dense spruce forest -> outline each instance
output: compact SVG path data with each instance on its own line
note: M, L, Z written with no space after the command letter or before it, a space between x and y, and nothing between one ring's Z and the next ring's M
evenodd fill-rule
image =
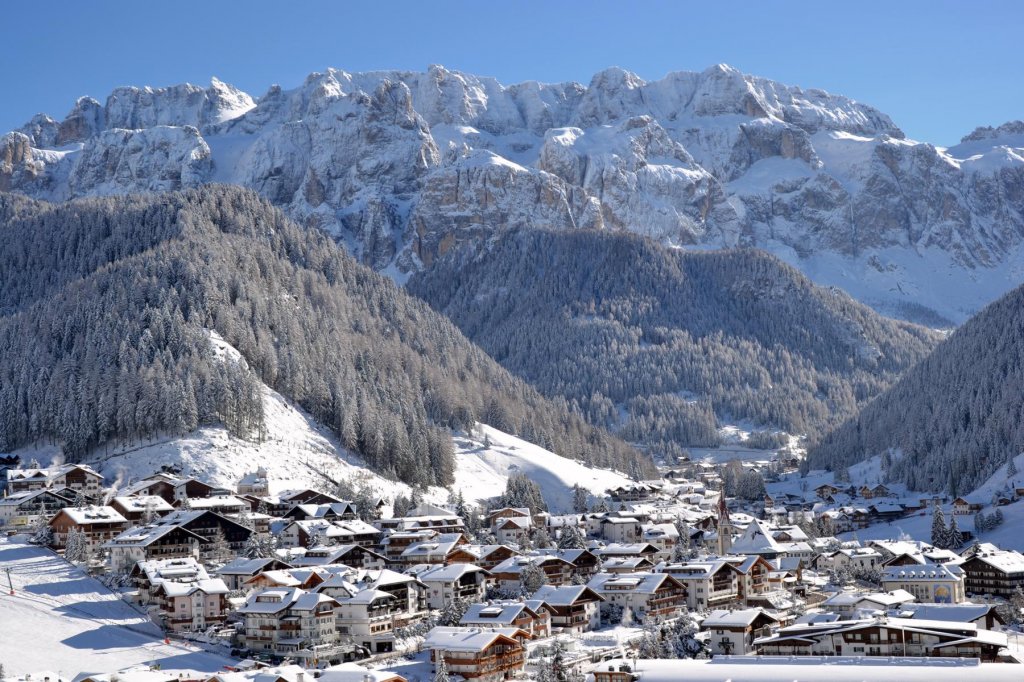
M960 327L931 354L857 414L810 448L807 467L838 469L879 454L889 479L903 482L913 489L963 494L977 487L1012 457L1024 452L1024 288L1018 288L996 301Z
M78 200L57 206L0 193L0 452L43 441L60 443L70 458L81 458L106 443L127 443L159 433L185 434L202 424L221 423L238 438L259 438L263 425L260 381L290 398L336 432L345 446L359 452L373 469L415 485L450 484L453 470L452 429L466 429L477 419L573 458L638 474L649 471L650 463L638 452L571 413L565 401L548 400L496 364L443 317L387 279L360 265L322 233L297 226L251 191L220 185L181 193ZM214 330L241 353L245 362L216 359L208 339Z
M818 287L770 254L754 250L691 252L667 248L635 235L592 231L554 232L533 230L502 234L485 245L459 249L411 279L407 288L453 320L464 333L508 369L527 380L549 397L564 397L593 424L616 430L623 438L671 452L682 446L712 446L719 443L718 427L725 420L748 420L761 427L814 437L843 420L892 383L901 372L925 356L938 341L938 335L924 328L884 318L841 292ZM759 434L758 444L773 444L773 439Z

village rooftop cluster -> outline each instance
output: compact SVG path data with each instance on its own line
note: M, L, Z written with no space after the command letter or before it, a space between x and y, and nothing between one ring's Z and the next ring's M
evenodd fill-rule
M653 479L592 495L577 487L570 514L546 513L538 488L525 476L512 476L506 494L486 508L467 504L457 492L444 506L413 499L383 499L344 480L330 489L277 490L263 468L248 474L229 490L168 470L114 487L88 465L25 466L14 457L5 459L0 520L8 542L29 543L56 553L143 610L166 634L236 659L229 672L195 679L367 682L533 679L608 682L653 682L685 668L686 679L766 679L766 671L798 667L805 680L827 664L831 680L883 660L936 680L982 666L988 679L1024 675L1015 639L1024 600L1024 555L972 540L971 524L999 523L965 499L899 496L882 485L853 487L837 481L802 493L766 494L763 479L784 475L793 463L775 462L769 467L685 462ZM923 512L932 515L932 537L860 541L835 536ZM135 682L180 679L155 669L131 671ZM43 679L41 671L6 670L20 679Z

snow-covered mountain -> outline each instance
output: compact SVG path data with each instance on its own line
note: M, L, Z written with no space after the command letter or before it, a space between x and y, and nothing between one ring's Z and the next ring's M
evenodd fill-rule
M888 116L869 106L818 90L787 86L719 65L700 72L678 72L649 83L617 67L595 74L589 85L524 83L510 85L433 65L425 72L315 73L291 91L275 86L257 100L215 79L210 87L118 88L103 103L84 97L61 122L42 114L0 140L0 188L52 200L88 195L175 189L211 181L251 186L306 225L326 229L368 264L399 277L426 266L456 243L512 227L625 229L649 235L669 244L707 246L757 245L773 251L820 283L838 285L885 312L934 322L958 322L1024 278L1024 123L977 129L949 150L909 140Z

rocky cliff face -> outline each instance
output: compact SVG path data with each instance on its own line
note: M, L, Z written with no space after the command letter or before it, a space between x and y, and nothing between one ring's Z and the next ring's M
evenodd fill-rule
M588 85L523 83L511 86L432 65L426 72L314 73L292 91L275 86L257 100L215 79L209 87L118 88L103 103L82 97L62 122L41 114L0 140L0 188L53 200L89 195L176 189L215 181L250 186L307 225L328 231L371 266L401 276L426 266L457 242L520 226L630 230L676 245L757 245L775 252L822 283L839 285L884 311L917 318L958 321L1022 279L1024 268L1024 123L979 129L950 150L908 140L884 113L844 97L787 86L721 66L647 82L620 68L597 73Z

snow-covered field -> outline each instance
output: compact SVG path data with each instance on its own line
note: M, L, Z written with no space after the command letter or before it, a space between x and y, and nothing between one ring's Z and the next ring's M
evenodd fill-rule
M178 643L165 644L158 628L101 584L48 550L26 544L18 537L0 539L0 659L8 676L49 670L71 679L79 672L112 672L137 664L159 662L163 670L191 670L209 673L218 671L233 660ZM15 592L10 596L7 580L7 569Z
M539 485L552 513L571 512L573 484L577 484L595 494L602 494L605 490L628 483L631 479L618 472L588 467L580 462L562 457L542 448L483 424L478 424L472 436L463 435L455 438L456 452L456 482L453 489L461 490L466 499L478 500L499 495L503 492L508 476L517 472L526 474Z

